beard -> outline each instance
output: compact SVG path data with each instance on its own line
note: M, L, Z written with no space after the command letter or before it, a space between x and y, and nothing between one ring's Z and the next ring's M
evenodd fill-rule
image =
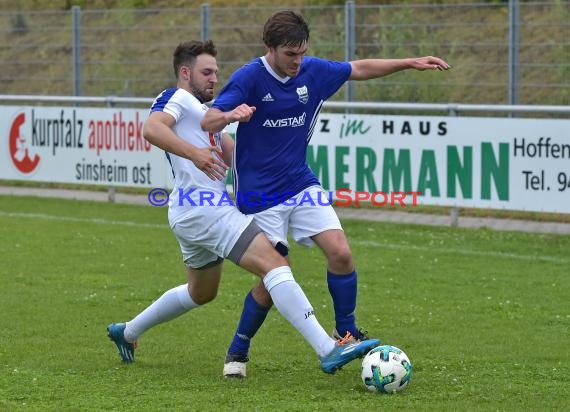
M213 98L213 91L210 91L210 89L200 89L194 86L195 85L190 85L190 89L192 94L201 102L199 103L204 103L212 100Z

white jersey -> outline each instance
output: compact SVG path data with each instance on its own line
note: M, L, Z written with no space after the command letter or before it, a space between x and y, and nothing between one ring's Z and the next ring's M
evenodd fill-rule
M230 204L230 199L226 190L225 180L213 181L204 173L196 167L192 161L174 154L165 152L171 166L174 179L174 186L169 199L169 208L168 219L171 227L192 213L199 213L200 206L217 206ZM170 88L163 91L154 101L151 108L151 112L160 111L167 113L174 117L176 121L173 130L176 134L198 148L213 146L221 147L222 132L214 133L205 132L201 129L200 122L208 108L205 104L200 103L193 95L184 89L176 88ZM218 156L214 152L212 156Z

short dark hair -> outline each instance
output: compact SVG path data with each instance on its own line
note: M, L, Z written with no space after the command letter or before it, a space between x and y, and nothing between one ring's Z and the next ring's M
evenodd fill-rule
M297 47L308 41L310 30L308 24L300 14L290 10L278 12L271 16L265 23L263 31L263 41L266 46L270 48L276 48L279 46L288 46Z
M206 40L205 42L194 40L178 44L173 54L173 63L174 73L177 78L178 72L181 66L186 65L193 67L197 57L201 54L206 53L216 58L217 50L212 40Z

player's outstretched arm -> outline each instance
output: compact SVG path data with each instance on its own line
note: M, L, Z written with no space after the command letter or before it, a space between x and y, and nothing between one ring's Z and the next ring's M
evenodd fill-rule
M432 56L425 56L425 57L401 59L367 59L351 61L352 71L349 80L365 80L382 77L402 70L413 69L421 71L426 70L447 70L452 67L441 58Z
M228 166L216 156L212 156L212 152L216 152L220 156L222 156L222 150L214 146L199 148L186 141L177 135L172 129L175 123L175 119L169 114L162 112L152 112L143 127L143 137L152 144L161 149L192 161L195 165L200 170L213 180L219 180L225 178Z

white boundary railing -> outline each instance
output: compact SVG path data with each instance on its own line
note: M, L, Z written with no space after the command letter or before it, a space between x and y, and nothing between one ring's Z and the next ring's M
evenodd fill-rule
M462 112L491 112L512 114L513 113L537 113L566 114L570 115L570 106L546 105L505 105L448 103L442 104L416 103L376 102L363 102L329 101L324 103L323 108L353 110L351 109L370 110L390 110L413 111L440 111L455 114ZM122 97L116 96L48 96L26 95L0 95L0 104L15 102L58 103L95 103L105 105L109 107L125 104L149 105L153 102L153 98Z

